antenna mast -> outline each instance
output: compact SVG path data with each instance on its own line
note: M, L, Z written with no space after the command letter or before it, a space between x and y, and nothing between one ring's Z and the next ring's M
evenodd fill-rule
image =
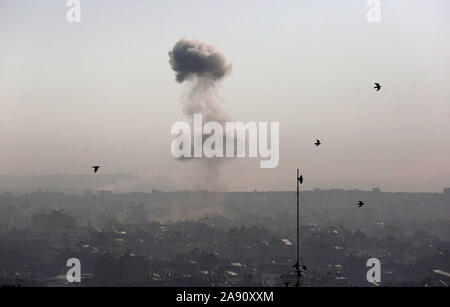
M300 280L302 273L301 269L300 268L300 261L299 257L300 253L300 234L299 236L300 231L299 226L300 228L299 221L299 185L303 182L303 178L299 173L299 169L297 169L297 174L296 178L297 186L297 249L296 262L294 266L297 279L296 283L296 287L300 287Z

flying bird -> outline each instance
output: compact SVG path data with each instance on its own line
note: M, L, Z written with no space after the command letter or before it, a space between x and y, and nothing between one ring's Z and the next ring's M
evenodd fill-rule
M315 145L317 148L320 144L321 146L321 143L319 139L317 139Z
M298 179L301 185L303 182L303 177L301 174L300 177Z
M93 170L94 168L94 173L96 173L100 167L101 166L92 166Z
M374 88L375 88L377 92L380 91L381 87L382 86L378 83L373 83L375 84Z
M358 204L359 209L360 208L366 204L362 201L358 201L357 206Z

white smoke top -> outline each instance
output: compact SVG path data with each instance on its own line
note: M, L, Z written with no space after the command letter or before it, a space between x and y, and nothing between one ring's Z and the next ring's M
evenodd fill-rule
M190 118L195 114L202 114L206 121L211 121L224 122L229 118L217 103L216 84L219 82L231 72L231 65L227 60L224 54L212 46L198 40L192 39L183 39L178 41L169 53L169 62L172 68L176 73L176 81L180 83L189 82L189 92L184 103L183 113Z

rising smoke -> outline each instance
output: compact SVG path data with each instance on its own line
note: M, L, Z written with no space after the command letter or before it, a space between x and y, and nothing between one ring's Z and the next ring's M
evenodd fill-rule
M169 53L170 60L169 61L172 68L176 73L176 80L181 83L186 80L191 79L192 77L203 78L213 81L220 80L230 72L231 66L227 61L223 54L212 46L197 40L191 39L183 39L179 41Z
M176 81L180 83L186 83L188 87L188 92L183 101L183 113L190 119L196 114L202 114L205 122L215 121L223 124L231 119L218 103L217 86L231 71L231 65L227 60L224 54L212 46L198 40L192 39L183 39L178 41L169 53L169 62L176 75ZM223 159L206 159L201 159L201 168L204 169L204 180L208 187L214 190L219 187L220 166ZM187 159L179 159L182 161ZM208 137L207 134L204 139Z
M169 54L169 62L172 68L176 73L176 80L180 83L187 82L189 87L189 93L184 101L184 107L183 111L186 116L191 117L195 114L202 114L206 121L211 121L224 122L228 119L227 115L217 103L217 98L216 85L231 72L231 65L227 60L224 54L212 46L200 41L192 39L183 39L177 42Z

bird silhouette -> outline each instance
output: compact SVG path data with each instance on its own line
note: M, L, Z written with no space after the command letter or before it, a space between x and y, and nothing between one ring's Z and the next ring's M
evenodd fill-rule
M303 177L301 174L300 177L298 179L301 185L303 182Z
M321 143L319 139L317 139L315 145L317 148L320 144L321 146Z
M93 170L94 168L94 173L96 173L100 167L101 166L92 166Z
M358 204L359 209L360 208L366 204L362 201L358 201L357 206Z
M375 88L377 92L380 91L381 87L382 86L378 83L373 83L375 84L374 88Z
M307 267L304 265L302 265L302 268L303 270L307 270Z

